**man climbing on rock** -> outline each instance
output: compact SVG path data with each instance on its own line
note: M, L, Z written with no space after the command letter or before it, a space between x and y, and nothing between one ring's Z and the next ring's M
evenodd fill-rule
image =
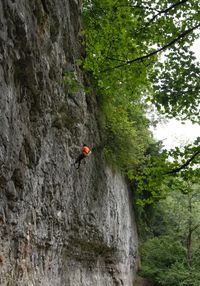
M91 154L91 152L90 148L86 145L84 144L82 148L82 153L79 155L74 164L76 166L77 163L79 165L75 168L78 169L79 169L80 165L82 160Z

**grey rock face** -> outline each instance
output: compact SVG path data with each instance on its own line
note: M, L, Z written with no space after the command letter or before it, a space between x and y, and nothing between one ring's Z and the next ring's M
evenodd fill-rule
M118 285L131 286L136 269L137 241L137 234L129 195L126 183L120 175L114 173L106 167L98 147L101 143L97 120L97 103L94 95L85 93L82 87L86 81L83 73L75 62L80 56L81 47L79 35L80 27L81 3L77 0L0 0L0 286L7 286L80 286L107 286ZM95 149L78 170L71 165L79 154L83 142ZM74 92L72 74L79 88ZM64 71L68 76L64 85Z

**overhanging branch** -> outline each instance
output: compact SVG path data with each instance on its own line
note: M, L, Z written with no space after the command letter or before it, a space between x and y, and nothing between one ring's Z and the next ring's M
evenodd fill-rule
M182 165L167 172L166 174L175 174L179 172L183 169L184 169L197 157L200 153L200 148L190 157L192 158L190 158Z
M171 5L171 6L161 11L160 11L152 17L149 21L145 26L145 27L147 26L152 22L159 16L162 14L165 14L171 10L182 4L183 4L189 0L183 0L181 1L176 3Z
M140 62L153 56L157 54L162 51L163 51L172 46L177 42L184 38L185 37L189 34L196 29L200 27L200 24L197 25L185 31L180 34L174 39L162 47L146 55L136 58L132 60L128 60L123 63L124 64L117 65L113 67L104 70L101 72L105 72L122 67L132 64L136 62Z

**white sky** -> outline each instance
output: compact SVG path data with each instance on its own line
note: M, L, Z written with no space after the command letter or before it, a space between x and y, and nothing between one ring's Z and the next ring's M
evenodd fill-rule
M155 137L159 140L163 140L163 144L166 149L175 148L173 147L184 145L190 143L192 143L199 135L200 137L200 125L196 124L192 124L190 121L186 121L184 125L175 119L171 119L167 124L162 123L158 124L157 128L153 131Z
M199 39L195 41L193 47L190 49L195 52L197 58L200 62L200 37Z
M200 137L200 125L196 124L192 124L190 121L186 121L184 125L180 122L174 119L170 119L167 124L161 123L159 123L156 128L156 129L152 130L154 134L155 137L159 140L164 140L163 143L165 148L169 149L174 147L193 142L199 135ZM190 48L194 51L196 55L198 60L200 61L200 39L196 40L192 48Z

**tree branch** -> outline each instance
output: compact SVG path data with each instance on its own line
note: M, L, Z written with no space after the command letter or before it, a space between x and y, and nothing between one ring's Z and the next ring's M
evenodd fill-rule
M109 60L123 62L124 64L124 60L111 57L105 56L106 57L104 58Z
M168 12L174 8L188 1L189 0L183 0L181 1L176 3L171 5L171 6L161 11L160 11L155 15L150 20L145 26L146 27L152 22L159 16L162 14L164 14Z
M196 29L200 27L200 24L197 25L185 31L180 34L174 39L167 44L160 48L146 55L133 59L134 60L129 60L125 62L122 64L106 69L101 72L105 72L118 68L140 61L142 61L157 54L158 53L165 50L176 43L177 42L181 40L181 39L185 37L190 33Z
M200 147L191 157L191 158L187 160L184 164L176 168L172 169L172 170L167 172L166 174L175 174L182 170L183 169L185 169L194 159L195 158L200 154Z
M165 9L160 11L156 10L155 11L159 12L153 16L146 24L134 33L134 34L138 34L142 32L141 31L145 30L156 18L162 14L165 14L174 8L178 7L177 6L182 4L188 1L189 0L183 0L181 1L176 3L171 5L171 6Z

